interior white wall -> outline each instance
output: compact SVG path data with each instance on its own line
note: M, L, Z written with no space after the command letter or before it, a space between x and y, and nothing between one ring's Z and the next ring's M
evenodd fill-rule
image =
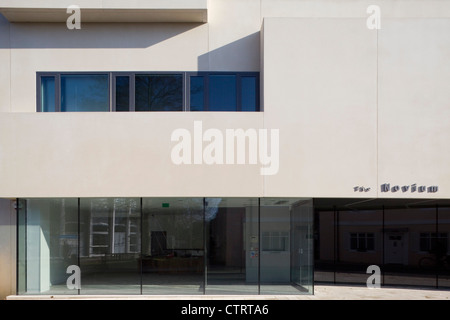
M287 232L289 236L287 251L264 251L262 244L262 239L260 239L260 256L260 274L261 284L280 283L289 283L291 270L290 259L291 254L290 249L290 211L289 207L276 207L262 206L260 209L260 235L267 231L274 232Z
M44 292L50 289L50 249L49 240L50 234L49 215L50 205L48 201L27 201L27 220L26 237L27 249L26 253L27 265L26 273L27 281L27 292L34 293Z

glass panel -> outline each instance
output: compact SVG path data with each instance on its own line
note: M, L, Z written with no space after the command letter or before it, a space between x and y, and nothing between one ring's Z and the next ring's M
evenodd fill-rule
M25 228L20 228L19 234L25 234L26 247L23 251L23 242L19 242L21 250L18 260L23 262L19 265L20 290L33 294L78 294L77 290L69 289L67 285L68 276L67 267L78 264L78 239L77 235L78 209L78 199L26 199L26 208L21 208L21 213L26 212L25 221ZM25 267L23 263L24 257L26 261ZM19 221L24 222L23 216Z
M259 251L258 230L258 198L206 198L205 224L208 257L206 287L206 294L258 294L258 255Z
M135 75L135 106L136 111L183 111L183 83L181 74L170 74L166 75L158 74L153 75Z
M115 108L116 112L126 112L130 111L130 89L129 91L130 80L129 76L116 76L115 79L116 83L115 94L116 95L115 100L116 98L115 103L116 103Z
M335 248L335 224L334 226L335 215L335 211L318 211L315 215L315 221L314 225L316 238L315 237L315 246L314 280L317 282L334 282L335 260L336 251ZM356 234L352 234L353 243L353 247L356 248Z
M257 111L257 89L256 85L257 85L256 77L252 76L243 76L245 77L241 77L241 110L244 111Z
M301 292L305 292L311 294L313 293L313 271L314 267L313 252L313 209L312 200L297 202L292 206L291 211L291 280Z
M42 76L41 79L41 111L44 112L55 112L56 110L55 99L55 77L51 76Z
M80 266L82 277L81 294L141 294L141 285L139 256L140 250L140 198L100 198L96 199L80 199Z
M204 278L204 229L203 198L144 198L143 202L142 251L141 261L142 265L142 294L185 294L194 295L203 294Z
M446 289L450 288L450 208L439 208L438 215L438 231L440 243L439 250L436 252L439 252L441 257L439 260L439 271L438 286Z
M209 104L208 111L236 111L237 108L236 103L237 98L236 85L236 75L210 75L209 80Z
M385 232L384 257L385 262L384 269L384 283L387 285L403 285L432 286L436 286L436 269L430 267L426 260L434 255L427 249L423 247L423 234L426 234L427 242L431 250L432 244L436 229L436 213L435 208L406 208L404 209L393 209L385 210L385 223L384 234Z
M108 75L61 75L61 112L86 112L91 111L96 112L105 111L109 111L109 94Z
M263 239L264 234L270 236L269 246L261 251L260 264L260 290L261 294L295 294L312 293L312 253L312 206L310 201L302 202L302 199L294 198L265 198L261 199L260 216L260 231Z
M369 275L365 272L370 265L377 265L382 269L383 256L382 247L383 240L382 225L382 210L355 210L350 211L342 210L336 211L336 241L335 254L336 282L345 283L357 283L365 285ZM325 247L327 244L327 234L323 234L321 238Z
M204 77L202 76L191 76L190 79L190 111L203 111L205 110L204 101Z
M27 251L26 242L26 207L27 209L26 201L22 199L18 199L17 218L18 229L17 244L17 254L18 252L17 260L17 290L18 294L25 294L27 289L26 280L26 249Z

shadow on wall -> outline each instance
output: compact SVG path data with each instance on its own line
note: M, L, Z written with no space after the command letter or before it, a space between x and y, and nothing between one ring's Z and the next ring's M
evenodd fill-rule
M202 25L202 23L129 23L125 24L103 23L81 23L81 29L75 30L69 30L65 23L9 23L4 16L0 15L0 40L2 34L8 34L10 31L10 40L4 41L0 41L0 48L13 48L24 49L31 48L35 49L58 48L93 48L97 49L108 48L147 48L169 39L183 33L191 30Z
M69 30L64 23L9 23L5 17L0 14L0 48L35 49L73 48L80 49L96 49L147 48L204 25L203 23L129 23L125 24L103 23L82 23L80 30ZM198 57L198 71L260 71L260 32L256 32L247 36L212 50Z
M256 32L247 36L210 51L198 57L198 71L260 71L260 32Z

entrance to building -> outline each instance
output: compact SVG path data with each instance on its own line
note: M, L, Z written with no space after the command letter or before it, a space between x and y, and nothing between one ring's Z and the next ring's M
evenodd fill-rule
M245 232L246 216L251 214L251 212L246 212L246 208L217 208L217 213L207 221L206 230L207 230L206 239L207 262L206 271L206 294L223 294L240 292L250 294L258 294L256 278L247 280L246 277L246 265Z

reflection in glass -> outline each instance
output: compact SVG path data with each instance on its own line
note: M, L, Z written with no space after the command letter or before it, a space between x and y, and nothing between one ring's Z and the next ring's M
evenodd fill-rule
M22 199L18 199L16 202L17 208L17 233L18 231L17 240L17 294L24 294L27 292L26 275L26 269L27 263L26 254L27 250L26 239L26 232L27 224L26 226L27 205L26 200Z
M256 77L252 76L242 76L241 79L241 111L258 111L257 108L257 86Z
M426 233L432 234L436 229L436 217L434 208L401 208L397 209L385 209L384 242L384 283L387 285L407 285L434 286L436 283L436 274L435 270L428 270L421 268L420 263L421 258L425 256L429 256L428 248L421 247L421 243L424 239L421 240L421 234Z
M77 291L69 290L66 285L67 277L66 270L71 265L78 265L78 245L77 230L78 220L77 199L29 199L25 201L20 201L19 238L19 275L19 292L24 292L32 294L77 294Z
M56 110L55 97L55 77L53 76L44 76L42 77L41 78L41 104L42 112L55 112Z
M205 219L207 250L208 254L206 294L258 294L258 250L259 246L258 235L258 203L257 198L206 198Z
M261 248L260 267L260 290L261 294L293 294L312 293L313 262L312 223L312 202L294 198L261 198L260 217Z
M96 198L94 199L80 199L80 267L82 274L81 294L112 294L120 292L122 294L140 294L141 290L140 285L139 259L140 247L140 198Z
M191 76L190 79L190 111L203 111L205 110L204 99L204 77L202 76Z
M291 208L291 281L300 292L313 294L313 269L314 265L313 254L313 207L311 199L294 203Z
M315 242L314 246L315 250L314 259L315 257L314 268L314 280L318 282L333 282L335 274L335 259L336 255L335 244L335 211L318 211L315 215L314 227L315 229Z
M446 288L446 289L450 288L450 229L450 208L439 208L438 221L438 234L440 234L439 241L440 241L439 250L435 251L435 256L438 252L440 256L438 266L438 279L439 287Z
M369 265L376 265L381 266L383 262L382 247L383 242L382 223L382 210L341 210L336 212L336 221L339 221L339 225L336 229L335 250L335 258L338 263L338 269L336 275L336 281L346 283L357 283L365 286L368 277L366 270ZM328 241L333 241L325 233L320 237L326 247Z
M204 221L203 198L143 198L142 253L141 257L143 294L203 294L204 276Z
M18 250L17 261L18 293L23 294L172 294L297 294L312 293L312 211L311 200L284 198L263 199L253 198L83 198L79 199L18 199ZM76 290L67 288L67 268L73 265L79 266L81 271L81 288Z
M108 75L98 74L99 75L91 74L87 74L83 75L61 75L61 112L86 112L90 111L97 112L102 112L109 111L109 94Z
M183 111L183 83L181 74L155 74L153 75L135 75L135 107L136 111Z
M116 82L116 88L115 92L116 96L115 103L116 103L115 110L118 112L126 112L130 111L130 92L129 88L130 84L130 77L128 76L116 76L115 80Z
M236 75L210 75L209 80L209 111L237 111L237 100L236 79Z

